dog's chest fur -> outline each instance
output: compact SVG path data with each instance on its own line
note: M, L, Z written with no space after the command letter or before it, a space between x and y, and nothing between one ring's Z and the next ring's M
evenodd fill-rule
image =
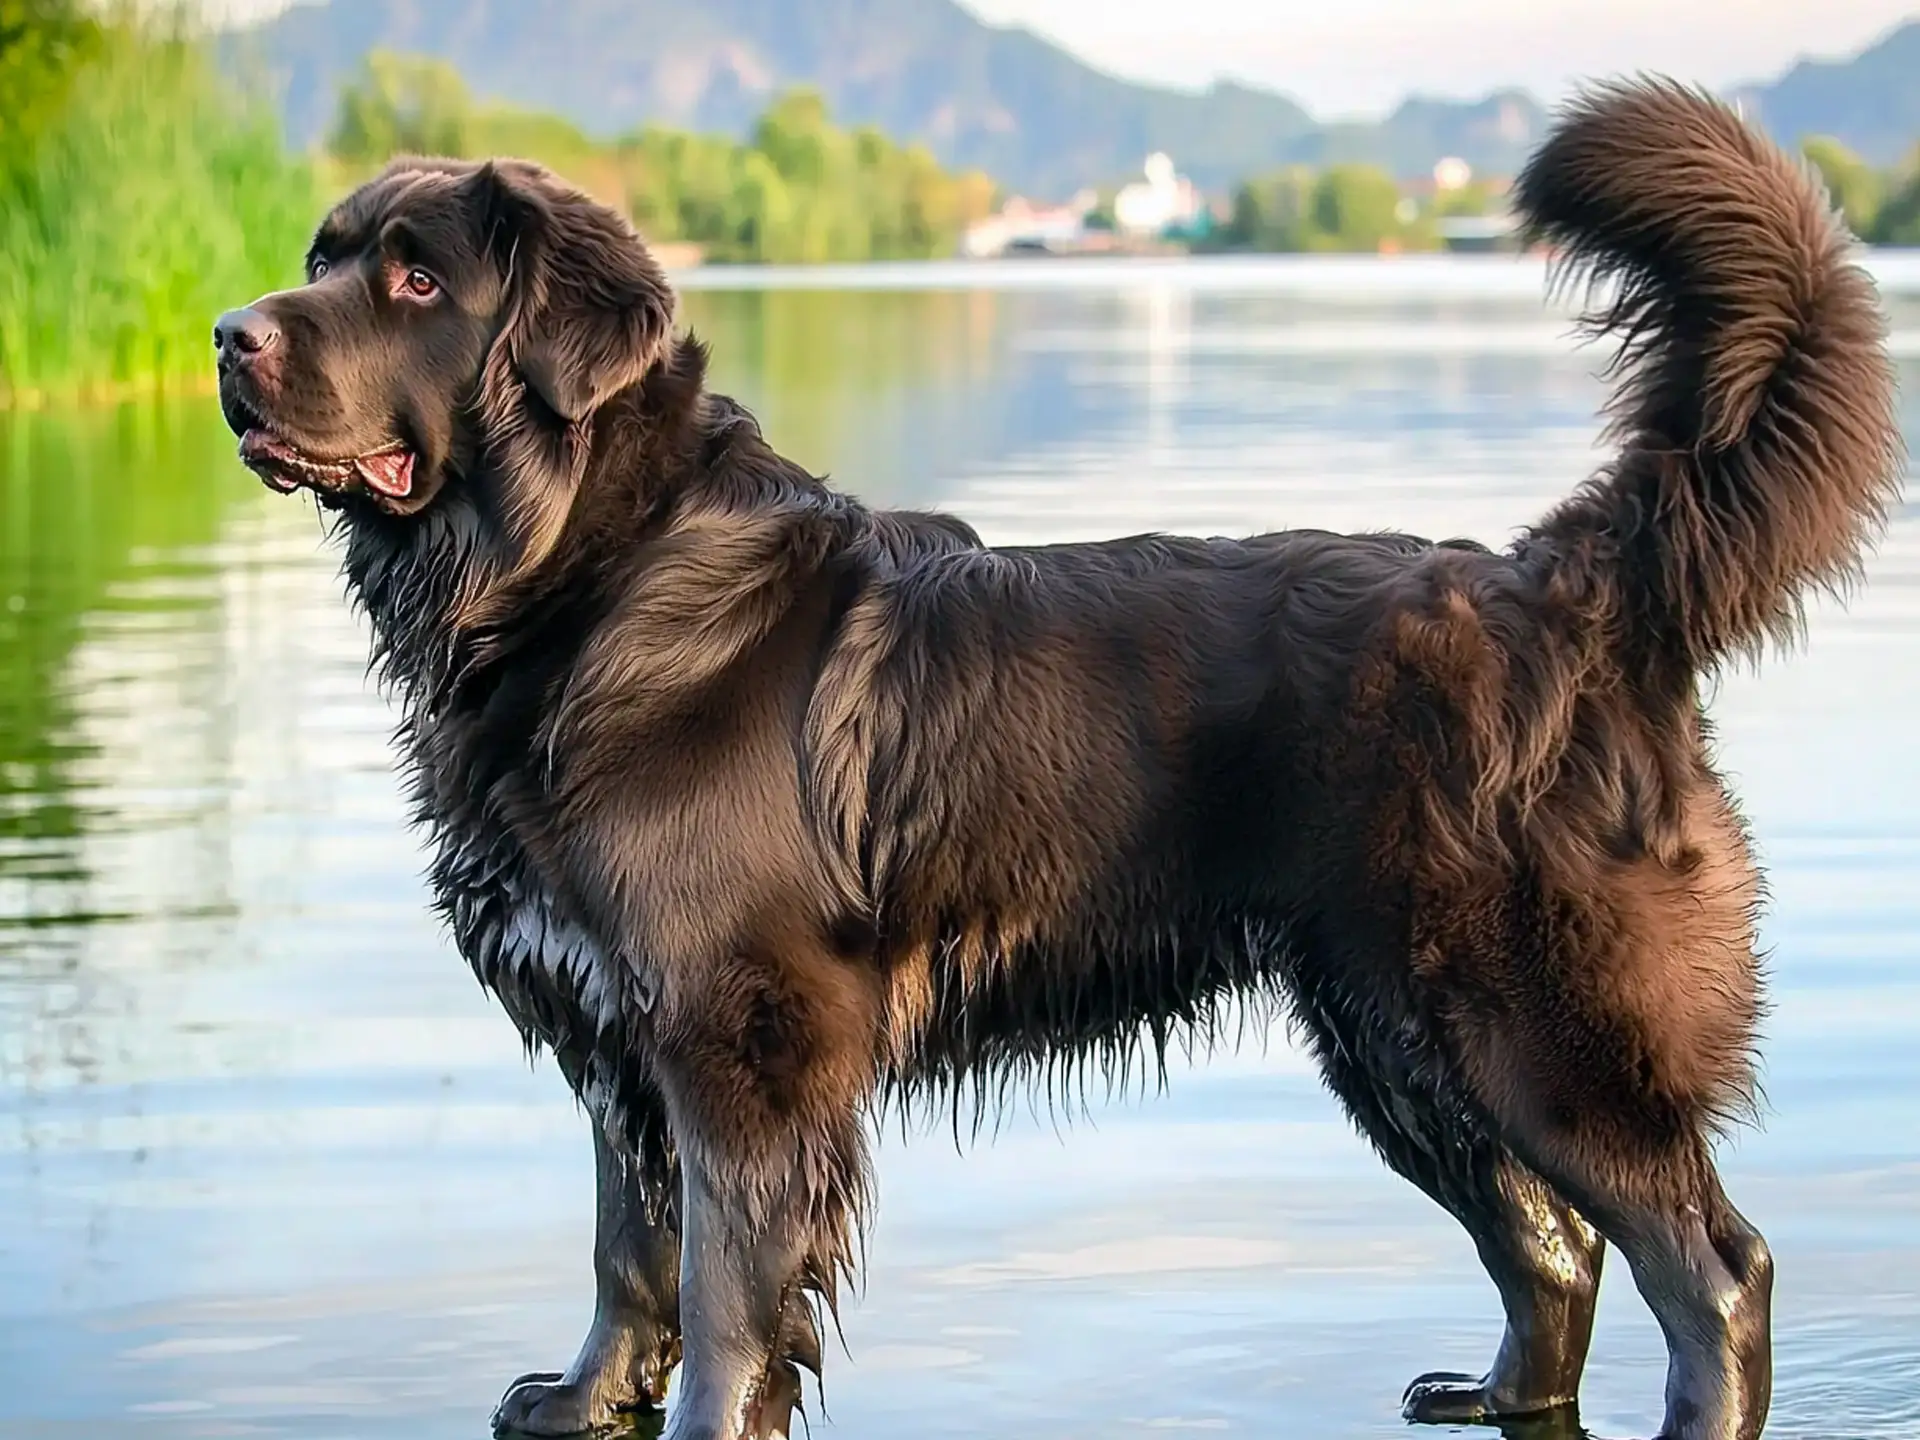
M646 970L605 946L567 911L509 826L483 803L446 804L448 794L485 792L474 775L424 737L411 738L417 811L434 844L428 879L458 950L512 1019L530 1053L550 1050L568 1083L599 1124L624 1147L648 1146L654 1117L643 1100L649 1023L656 996Z
M538 727L545 663L561 658L549 651L536 663L499 666L497 675L454 679L455 661L444 640L460 546L457 535L427 533L405 548L351 545L346 571L375 628L376 658L399 693L403 716L398 736L416 821L430 838L429 885L456 946L483 985L499 999L529 1050L550 1049L570 1084L595 1113L611 1125L618 1121L618 1099L654 997L640 968L615 957L565 905L514 828L509 812L539 797Z
M526 1039L563 1053L590 1046L597 1035L617 1024L618 1001L600 946L563 913L510 832L483 813L451 814L423 806L423 817L436 845L429 874L436 901L456 945L483 985L498 995ZM435 756L416 756L424 769L433 764Z

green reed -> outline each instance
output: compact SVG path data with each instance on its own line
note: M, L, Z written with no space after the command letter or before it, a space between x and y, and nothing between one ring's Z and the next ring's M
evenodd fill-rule
M0 125L0 403L204 383L211 373L210 326L216 313L294 279L319 200L308 162L286 153L271 109L238 93L205 50L177 23L138 22L122 17L99 22L60 86L60 101L30 126Z

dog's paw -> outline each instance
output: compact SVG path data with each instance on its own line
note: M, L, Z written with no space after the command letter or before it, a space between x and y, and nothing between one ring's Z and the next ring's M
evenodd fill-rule
M1434 1372L1420 1376L1409 1385L1403 1396L1402 1416L1411 1423L1454 1426L1471 1425L1497 1426L1501 1434L1512 1440L1592 1440L1580 1426L1576 1406L1569 1400L1546 1399L1536 1402L1518 1401L1490 1393L1486 1378L1453 1372Z
M624 1397L608 1396L603 1388L588 1382L567 1383L560 1373L537 1372L521 1377L510 1385L493 1413L491 1424L495 1437L555 1437L584 1435L631 1428L653 1409L646 1396Z
M1433 1372L1416 1378L1403 1393L1402 1414L1408 1422L1426 1424L1473 1424L1494 1418L1497 1412L1491 1404L1481 1377L1455 1372Z

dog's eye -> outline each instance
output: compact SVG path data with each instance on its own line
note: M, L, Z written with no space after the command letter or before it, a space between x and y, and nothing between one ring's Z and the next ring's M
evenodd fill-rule
M317 281L325 276L330 271L330 263L324 259L315 258L310 265L310 281Z
M408 272L404 278L403 285L407 294L417 299L429 299L436 295L440 288L439 283L429 272L416 268Z

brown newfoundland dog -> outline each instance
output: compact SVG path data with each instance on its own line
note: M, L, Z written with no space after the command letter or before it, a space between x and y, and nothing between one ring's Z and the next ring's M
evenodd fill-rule
M704 348L673 330L674 296L643 244L619 217L528 164L403 159L338 205L315 235L305 283L220 319L221 400L245 462L276 490L311 489L338 517L347 575L405 711L400 740L451 934L530 1044L548 1048L598 1124L597 1316L572 1368L517 1381L494 1416L501 1431L564 1434L661 1402L678 1363L670 1440L752 1440L784 1433L869 1210L871 1127L886 1107L979 1103L1215 1035L1235 997L1280 1003L1310 1042L1330 1087L1382 1156L1467 1228L1505 1303L1506 1333L1484 1376L1426 1375L1404 1397L1415 1420L1487 1420L1571 1405L1586 1357L1604 1243L1617 1245L1668 1340L1667 1440L1752 1440L1769 1409L1771 1259L1718 1182L1710 1141L1749 1105L1759 985L1756 866L1711 751L1695 680L1795 632L1805 594L1846 580L1895 494L1901 451L1878 304L1817 184L1724 107L1666 82L1604 87L1573 106L1516 184L1520 216L1607 296L1597 325L1621 338L1616 459L1501 554L1467 542L1317 532L992 549L956 518L869 509L780 457L742 407L703 388Z

